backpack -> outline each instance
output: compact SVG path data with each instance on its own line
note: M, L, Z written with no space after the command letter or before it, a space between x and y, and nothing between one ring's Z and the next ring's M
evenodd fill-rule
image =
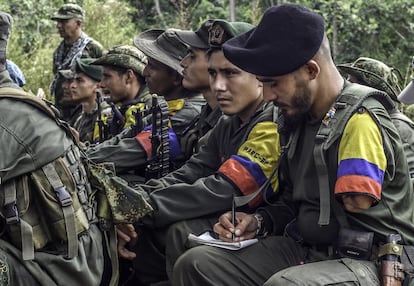
M76 257L78 250L78 235L89 228L89 223L96 219L93 207L89 202L89 198L92 192L89 184L86 179L86 171L81 163L80 152L76 145L72 145L62 156L56 159L51 158L50 162L41 168L16 177L6 178L4 182L0 182L0 213L6 224L5 231L9 241L16 247L22 251L23 260L30 260L34 258L34 251L44 248L52 241L67 241L67 258ZM24 91L13 88L0 88L0 98L13 98L27 103L42 111L55 121L72 137L72 133L65 123L57 119L52 109L43 101L29 95Z
M328 160L335 160L335 162L327 161L326 152L342 135L346 125L351 117L362 108L369 111L371 108L380 107L384 107L390 116L393 124L401 135L403 132L405 135L401 136L403 140L404 152L408 162L411 179L413 183L414 165L414 152L412 143L414 136L414 126L413 122L399 111L390 97L385 93L367 86L356 84L347 84L344 90L333 106L330 111L332 116L328 117L318 130L315 141L314 158L318 176L320 195L320 210L319 225L325 225L329 224L331 197L328 165L337 164L336 158L328 158ZM385 148L391 158L394 158L393 149L387 133L382 130Z

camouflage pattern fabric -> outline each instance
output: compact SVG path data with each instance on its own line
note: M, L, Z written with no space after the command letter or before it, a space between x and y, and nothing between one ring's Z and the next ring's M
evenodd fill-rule
M68 3L70 4L65 4L61 7L59 8L58 12L51 17L51 20L60 20L71 19L75 18L84 19L85 15L85 10L84 12L83 8L76 4L74 4Z
M93 187L98 190L98 216L105 219L110 220L114 223L132 223L136 221L152 211L153 209L148 202L149 199L147 193L130 188L127 182L121 178L116 177L112 167L108 164L95 164L89 161L88 165L90 174L89 178ZM112 212L112 218L108 215Z
M104 65L122 67L122 68L131 69L139 74L143 77L143 71L147 63L147 58L144 53L137 49L136 47L127 45L120 45L109 49L107 53L92 63L98 65Z
M354 76L358 81L358 83L372 87L388 93L394 101L398 101L397 97L401 91L401 87L399 82L401 78L400 72L396 69L388 66L384 63L380 61L370 58L365 57L361 57L351 64L344 64L336 66L342 71L347 74Z
M1 255L0 258L0 286L9 286L10 284L10 272L9 267L7 263L7 258L3 255Z

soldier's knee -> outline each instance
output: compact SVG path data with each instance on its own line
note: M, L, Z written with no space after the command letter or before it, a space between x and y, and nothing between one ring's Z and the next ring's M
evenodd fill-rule
M173 281L177 282L172 285L183 285L183 282L186 281L196 279L206 273L208 273L208 265L210 262L208 257L204 256L205 250L204 252L204 247L196 247L187 251L182 255L178 259L175 264L173 270Z

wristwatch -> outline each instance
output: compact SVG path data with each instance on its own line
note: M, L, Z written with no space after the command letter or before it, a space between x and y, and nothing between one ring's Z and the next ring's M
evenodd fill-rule
M265 231L264 224L264 220L263 216L259 213L254 213L253 215L257 221L257 223L256 236L261 237L267 236L266 235L267 233Z

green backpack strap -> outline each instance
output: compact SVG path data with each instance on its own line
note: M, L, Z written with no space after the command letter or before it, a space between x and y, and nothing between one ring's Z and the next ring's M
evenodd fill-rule
M78 245L76 228L75 223L75 218L73 204L71 196L66 189L59 176L52 162L43 166L42 169L48 180L50 184L53 188L57 198L61 206L64 218L67 236L68 248L68 252L67 257L70 259L76 256L78 251Z
M19 217L17 207L17 193L15 180L11 179L6 182L3 187L4 195L4 204L6 212L5 215L6 222L8 225L11 224L20 223L20 227L22 248L22 254L23 260L30 260L34 259L34 250L33 233L33 229L31 225L21 218Z
M394 109L394 105L392 101L386 93L377 90L363 85L346 83L345 88L330 109L323 120L315 139L315 144L313 152L318 179L320 198L320 213L318 225L328 225L330 220L330 207L332 199L330 189L328 166L326 159L326 152L338 138L342 136L345 127L349 120L356 111L362 107L367 98L372 97L376 99L388 110ZM386 145L390 144L386 139Z

